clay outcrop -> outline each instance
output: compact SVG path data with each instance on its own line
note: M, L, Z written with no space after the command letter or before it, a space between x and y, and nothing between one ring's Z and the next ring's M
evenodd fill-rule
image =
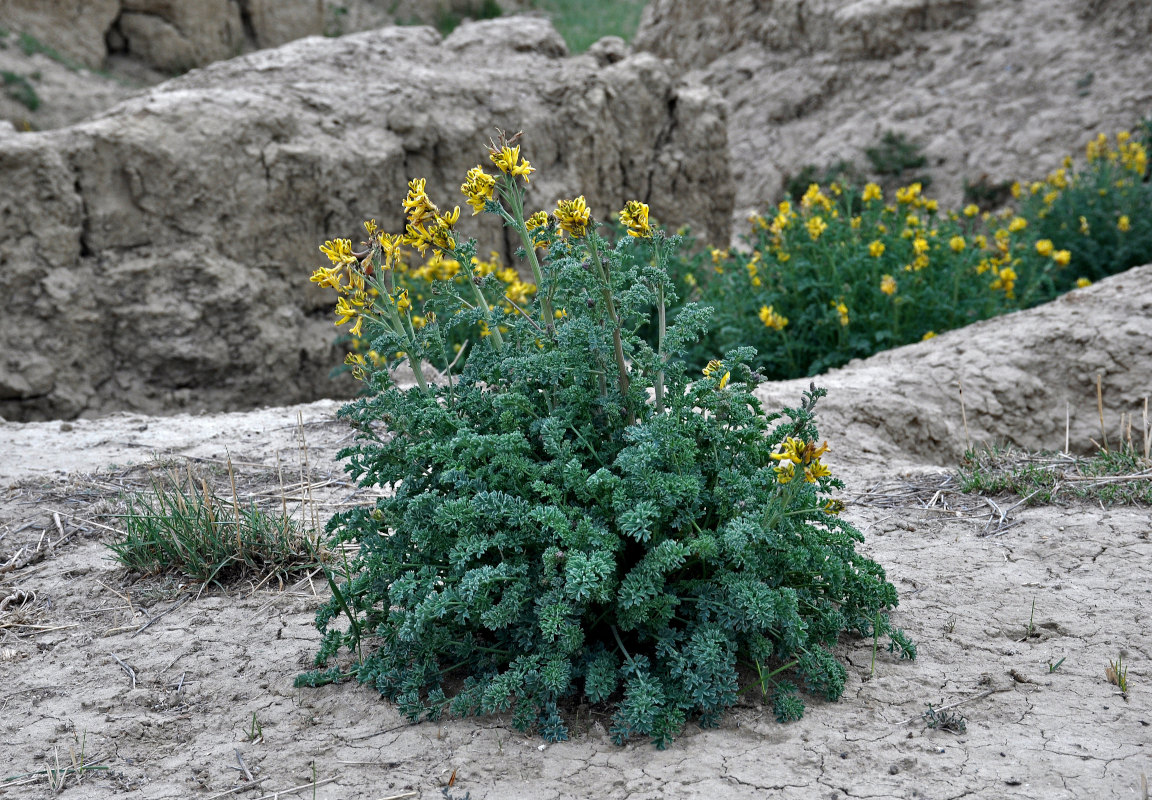
M653 215L672 227L686 222L709 240L727 238L733 197L722 101L708 88L680 83L674 66L650 54L626 55L626 47L609 42L588 55L566 59L564 41L543 19L517 18L464 25L444 41L430 28L393 27L334 39L314 37L211 66L153 88L80 125L43 133L0 133L0 293L6 304L0 330L0 416L17 420L75 416L110 410L229 409L313 399L353 388L329 382L329 371L337 362L329 295L309 284L306 276L322 259L316 244L334 236L356 236L360 221L371 218L398 231L407 179L424 176L435 202L462 205L458 186L497 127L525 133L526 154L540 171L531 182L530 204L551 209L557 199L583 193L600 220L633 198L651 203ZM466 207L461 230L509 257L514 247L490 216L469 218Z
M1051 0L1011 3L969 0L654 0L646 9L634 44L695 71L700 80L720 90L731 106L729 133L733 162L742 168L737 197L738 217L780 198L786 182L808 164L822 168L847 159L868 167L864 152L891 130L922 147L933 195L949 205L962 203L966 183L993 186L1016 180L1031 181L1058 167L1065 154L1082 154L1085 143L1098 133L1132 129L1150 110L1152 5L1142 0Z

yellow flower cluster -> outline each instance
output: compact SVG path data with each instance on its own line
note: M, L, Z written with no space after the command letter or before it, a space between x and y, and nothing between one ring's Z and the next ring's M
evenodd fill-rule
M898 288L897 283L892 275L888 274L884 274L881 281L880 290L884 295L892 296L896 294Z
M719 376L719 380L718 389L724 389L730 378L730 372L726 370L722 361L716 360L710 360L702 371L705 377Z
M441 250L450 251L455 250L456 242L452 234L452 227L459 218L460 210L458 206L452 211L441 214L436 206L432 203L425 190L426 182L422 177L409 182L409 191L403 203L408 221L402 243L414 246L423 256L430 245Z
M782 331L784 327L788 325L789 320L785 317L774 310L773 306L766 305L761 307L759 314L760 319L766 327L779 331Z
M466 176L465 183L461 185L461 192L466 196L468 204L473 208L473 216L481 212L487 202L493 199L493 193L495 186L495 178L485 173L482 167L478 165L469 170Z
M841 326L846 327L849 325L850 321L849 312L847 306L842 302L832 301L831 305L839 316L839 322Z
M628 201L624 209L619 212L620 221L626 227L629 236L640 238L650 238L652 233L649 223L649 205L636 201Z
M1109 161L1120 163L1124 168L1134 173L1138 176L1143 177L1148 168L1148 156L1144 145L1138 141L1132 140L1130 132L1122 131L1116 134L1116 149L1111 148L1107 134L1100 133L1095 140L1089 142L1086 148L1086 155L1089 162L1105 159Z
M586 235L590 222L590 213L583 195L571 200L559 201L553 214L562 230L578 238Z
M522 176L528 184L530 172L535 171L528 161L520 159L520 146L504 146L498 149L490 149L490 157L492 161L500 171L513 177Z
M819 208L826 212L833 212L833 206L831 200L826 196L822 192L819 184L813 183L808 188L801 200L801 206L805 209L814 209Z
M777 481L784 485L795 479L797 466L802 467L805 482L816 483L819 478L829 477L832 472L819 460L830 449L826 441L818 447L815 442L807 442L789 436L782 444L779 450L769 456L780 463L774 468Z
M362 329L364 309L370 304L370 290L366 289L365 275L361 268L359 259L352 249L351 241L347 239L337 239L333 241L327 241L319 247L329 260L332 266L318 268L311 274L310 281L322 288L333 288L339 295L335 312L338 319L334 324L339 326L355 320L350 332L354 336L359 336Z

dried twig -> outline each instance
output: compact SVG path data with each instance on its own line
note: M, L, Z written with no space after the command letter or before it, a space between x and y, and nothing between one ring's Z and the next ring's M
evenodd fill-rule
M109 654L122 668L130 677L132 682L132 689L136 689L137 681L136 674L134 670L117 656L115 654L109 653Z

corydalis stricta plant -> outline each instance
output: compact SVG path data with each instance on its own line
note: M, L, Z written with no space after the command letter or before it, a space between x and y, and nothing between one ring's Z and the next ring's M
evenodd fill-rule
M844 688L845 671L830 650L844 630L893 634L893 647L910 657L915 651L887 619L898 598L879 565L854 551L862 535L836 514L843 506L827 496L842 486L823 465L812 411L824 391L812 387L798 408L767 414L756 397L751 348L736 348L715 359L704 375L689 372L681 358L706 329L708 312L689 303L670 323L665 310L679 299L664 267L681 241L649 223L647 205L629 202L620 217L630 236L612 246L600 236L584 197L562 201L551 216L523 211L530 166L511 143L502 141L490 150L497 175L474 167L462 188L472 209L499 215L519 236L538 288L529 307L509 310L484 302L485 279L469 280L470 296L453 283L427 302L425 327L414 329L388 285L388 236L379 232L361 261L334 264L377 288L358 309L376 349L407 351L419 383L413 390L390 385L385 374L364 374L375 391L341 411L360 431L357 443L340 454L361 486L394 489L374 505L338 513L327 528L335 543L358 544L358 555L316 620L324 635L315 670L299 680L313 685L351 673L397 703L411 719L511 711L515 724L555 741L568 735L559 709L566 699L608 704L613 710L612 735L617 742L644 735L664 747L690 718L715 726L739 694L742 664L753 670L783 721L804 711L793 680L819 696L835 700ZM458 244L452 228L457 214L439 212L419 184L402 242L472 264L474 243ZM483 334L458 375L451 371L439 326L474 326ZM424 358L442 365L446 380L437 384L419 379ZM344 648L359 654L350 666L323 669Z

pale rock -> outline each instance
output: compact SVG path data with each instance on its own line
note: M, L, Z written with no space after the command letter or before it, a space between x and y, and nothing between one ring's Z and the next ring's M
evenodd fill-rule
M740 166L736 203L739 226L748 212L780 199L787 180L808 164L823 167L847 158L867 169L865 154L889 129L924 147L933 184L928 192L947 207L962 203L965 181L1031 181L1058 167L1065 154L1082 154L1085 143L1099 133L1131 129L1152 109L1152 4L1146 0L1049 0L1030 2L983 0L655 0L647 6L633 46L675 61L692 78L720 90L730 105L728 138L734 163Z
M545 20L512 18L463 25L444 43L432 28L393 27L334 39L313 37L203 68L139 94L78 125L44 133L4 134L0 143L0 259L0 347L8 354L0 384L0 414L12 420L70 417L119 409L150 411L239 408L350 393L354 386L328 379L342 355L334 345L333 295L310 284L307 276L324 260L317 248L326 238L359 238L360 222L373 217L387 230L400 231L407 180L425 176L429 193L442 208L464 203L459 187L468 168L487 161L485 146L497 129L524 131L523 154L538 168L528 188L528 210L555 208L556 200L584 194L596 219L606 220L628 200L649 202L653 216L672 228L687 223L708 241L728 238L733 198L724 104L713 89L681 81L674 66L648 53L627 56L563 58L563 42ZM471 217L466 206L459 231L479 238L481 254L496 249L511 264L514 246L492 216Z

